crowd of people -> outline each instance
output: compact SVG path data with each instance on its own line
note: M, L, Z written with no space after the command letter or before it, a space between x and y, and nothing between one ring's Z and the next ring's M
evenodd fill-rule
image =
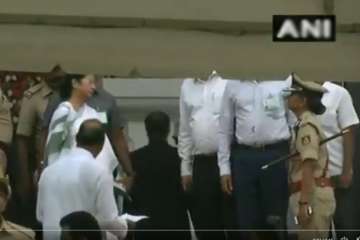
M197 240L216 239L288 239L288 232L294 232L299 240L331 237L332 221L339 237L349 234L340 230L352 228L352 220L347 210L349 199L348 193L353 177L354 133L359 121L350 95L344 87L330 82L320 83L305 81L295 74L291 74L287 79L274 81L226 80L214 72L206 79L185 79L180 90L178 135L175 139L175 148L168 143L171 119L164 111L149 112L144 121L148 141L147 145L129 153L124 130L126 121L113 96L103 89L100 77L93 75L68 74L59 66L55 66L45 80L27 90L23 97L17 128L13 130L8 100L1 94L0 107L0 204L1 224L0 239L108 239L191 239L190 226L192 222ZM8 161L17 161L16 175L10 177L11 188L6 174ZM124 212L135 215L145 215L149 217L135 224L120 214ZM15 211L8 217L25 228L5 220L7 202ZM126 189L118 197L114 192L114 184L118 180ZM124 206L118 207L117 198L125 198Z

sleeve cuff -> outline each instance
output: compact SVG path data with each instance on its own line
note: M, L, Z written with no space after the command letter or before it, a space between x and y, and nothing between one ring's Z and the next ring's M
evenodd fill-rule
M190 160L182 160L181 165L181 176L187 176L192 175L192 165Z
M116 239L125 239L127 235L128 231L128 226L127 221L124 217L120 216L114 220L107 223L102 227L106 229L106 232L111 234L117 237ZM114 237L113 239L115 239Z
M318 160L319 158L319 156L317 152L316 151L308 150L305 153L301 154L301 156L303 161L307 159L311 159Z
M21 123L19 123L16 131L16 135L22 135L20 136L30 137L32 134L32 129L26 128L26 129L23 127L22 127Z
M342 129L344 129L352 126L357 125L359 124L359 120L358 118L354 118L343 122L340 124Z
M231 171L230 166L229 164L225 164L221 166L220 167L220 176L229 175L231 175Z

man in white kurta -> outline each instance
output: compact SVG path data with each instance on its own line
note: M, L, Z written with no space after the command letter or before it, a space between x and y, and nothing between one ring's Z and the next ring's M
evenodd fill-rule
M68 153L63 155L54 163L45 169L40 178L37 207L37 219L43 224L44 236L44 240L52 240L60 238L60 221L62 217L75 211L85 211L94 215L102 227L108 229L110 223L114 223L118 224L116 227L117 231L116 235L123 238L126 236L127 225L125 221L118 218L118 211L114 197L112 177L101 162L95 160L95 158L102 148L105 134L101 124L98 120L86 120L82 125L77 136L78 147L71 149Z

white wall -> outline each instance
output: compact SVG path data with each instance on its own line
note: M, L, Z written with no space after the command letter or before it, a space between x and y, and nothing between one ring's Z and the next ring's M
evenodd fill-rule
M115 96L125 98L170 98L179 97L181 83L183 79L170 79L162 78L164 79L154 78L149 78L145 79L141 78L134 78L130 79L122 78L105 78L103 83L105 88L111 93Z

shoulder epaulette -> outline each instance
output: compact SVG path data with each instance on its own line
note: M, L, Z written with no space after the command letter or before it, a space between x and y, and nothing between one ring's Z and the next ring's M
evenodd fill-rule
M42 83L39 83L35 85L30 88L24 92L24 96L27 98L31 98L31 97L42 89L43 85Z
M317 125L310 122L304 122L304 123L299 126L301 127L310 126L314 128L318 135L319 134L320 136L320 130L319 132L318 126L315 126Z
M31 239L34 239L35 238L35 234L31 229L15 224L11 222L7 221L7 225L18 232L22 233L22 234Z

